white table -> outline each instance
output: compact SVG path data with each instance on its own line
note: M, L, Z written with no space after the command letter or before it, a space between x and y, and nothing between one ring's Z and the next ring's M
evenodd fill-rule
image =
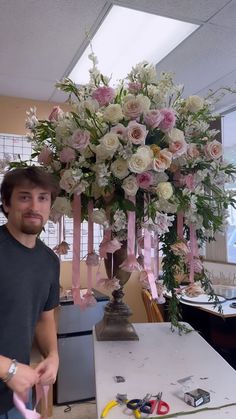
M230 306L233 300L227 300L221 303L222 311L222 313L221 314L218 310L218 306L215 306L214 308L214 304L202 304L198 303L198 304L185 301L181 299L180 298L181 303L187 305L195 307L208 312L215 315L225 318L229 318L236 317L236 309L231 307Z
M170 323L146 323L134 325L140 340L131 342L125 341L97 341L93 330L94 344L95 370L97 413L98 419L107 402L113 399L117 393L127 393L128 398L141 398L148 393L156 394L161 390L163 394L163 399L171 405L170 413L181 411L187 411L204 407L212 407L236 402L236 371L215 351L207 343L196 331L181 336L176 332L171 332ZM183 401L183 393L196 388L201 388L210 392L211 402L194 409ZM190 415L182 416L183 418L206 419L212 418L217 419L236 419L236 406L218 410L199 413L194 416ZM134 418L133 414L122 406L117 406L109 412L107 419ZM122 383L116 383L114 376L124 376L126 381ZM184 384L177 383L178 381L187 377L192 377Z

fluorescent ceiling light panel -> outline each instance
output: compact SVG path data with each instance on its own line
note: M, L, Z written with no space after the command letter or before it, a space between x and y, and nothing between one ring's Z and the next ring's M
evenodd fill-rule
M112 78L111 84L116 84L120 79L125 77L130 71L132 66L144 60L154 64L159 62L187 37L199 27L198 25L164 17L119 6L114 5L102 23L91 42L93 50L98 59L98 67L101 73ZM92 66L92 62L88 59L88 55L92 52L90 46L88 46L75 66L69 76L76 84L86 84L89 80L89 70Z

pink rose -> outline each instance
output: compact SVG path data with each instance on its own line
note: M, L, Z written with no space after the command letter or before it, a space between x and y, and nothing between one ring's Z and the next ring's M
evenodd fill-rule
M169 149L172 153L174 158L175 157L178 157L186 153L187 151L187 144L185 140L180 138L175 140L170 141L169 145Z
M142 173L137 175L137 181L140 188L144 189L148 189L153 183L153 176L151 172L144 172Z
M194 159L199 157L200 153L198 149L196 144L192 143L190 143L187 148L187 155L189 158Z
M150 110L150 111L146 113L144 120L146 124L152 128L157 128L162 120L163 118L163 117L160 111L155 109L156 110Z
M119 138L121 138L123 141L125 138L126 132L126 128L123 124L119 123L118 124L112 127L110 131L111 132L117 134Z
M160 110L160 113L162 117L162 121L160 122L159 127L163 132L167 132L171 130L174 126L176 121L176 117L175 112L173 109L169 108L164 108Z
M54 106L48 118L49 120L49 121L53 122L54 121L58 121L59 117L63 115L64 112L62 110L59 106Z
M162 172L169 168L171 164L172 158L172 153L166 149L162 149L158 154L153 160L153 170L157 171L158 172Z
M115 92L113 88L105 86L101 86L103 87L98 87L92 94L92 98L96 100L99 104L101 106L105 106L111 102L114 98L115 96Z
M133 94L138 93L141 89L142 86L141 83L135 82L130 82L128 85L128 91Z
M194 174L190 173L184 177L185 184L187 188L191 191L194 191L196 187L196 179Z
M148 133L148 132L145 125L140 124L135 121L130 121L127 127L126 134L129 141L133 144L137 145L144 144L145 142L146 137Z
M61 162L66 163L68 163L75 160L76 156L75 150L69 147L64 147L60 153L59 157Z
M138 119L143 112L144 112L144 108L143 105L139 99L131 96L130 98L128 97L127 96L127 100L124 102L122 110L123 110L123 114L128 118L133 119Z
M47 165L51 163L52 159L52 154L53 154L51 150L50 150L48 146L44 146L39 155L38 156L38 162L42 164Z
M213 140L213 141L207 144L204 148L205 154L207 158L215 160L216 159L220 158L222 155L222 146L220 142L216 140Z
M73 134L70 140L69 141L69 145L77 150L83 150L88 145L90 137L90 133L89 132L85 130L77 129Z

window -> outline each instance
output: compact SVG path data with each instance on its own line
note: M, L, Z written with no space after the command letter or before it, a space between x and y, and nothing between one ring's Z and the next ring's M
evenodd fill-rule
M236 166L236 138L235 134L236 130L236 111L232 111L224 115L223 120L223 147L224 157L227 162L232 163ZM236 210L231 206L229 209L228 226L226 232L227 260L227 261L232 263L236 263ZM226 188L235 192L236 195L236 182L225 185Z
M0 159L9 158L15 161L20 160L26 160L30 158L31 152L31 145L25 136L2 134L0 134ZM41 240L48 246L53 249L59 242L60 237L59 230L59 225L49 221L45 226L43 231L40 236ZM65 217L64 228L65 239L70 246L69 254L62 256L62 260L71 260L72 258L73 225L73 221L71 218ZM88 227L87 222L83 222L81 230L81 260L87 255L88 235ZM95 224L94 227L94 249L97 253L103 236L103 232L100 226ZM6 224L6 219L3 213L0 210L0 225ZM4 175L0 174L0 184Z

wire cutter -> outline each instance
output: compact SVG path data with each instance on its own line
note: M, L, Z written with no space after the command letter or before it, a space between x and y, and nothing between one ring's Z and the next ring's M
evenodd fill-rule
M104 408L101 414L101 418L104 418L112 408L118 405L126 404L128 402L127 395L128 394L119 394L119 392L116 396L116 399L114 400L109 401Z

